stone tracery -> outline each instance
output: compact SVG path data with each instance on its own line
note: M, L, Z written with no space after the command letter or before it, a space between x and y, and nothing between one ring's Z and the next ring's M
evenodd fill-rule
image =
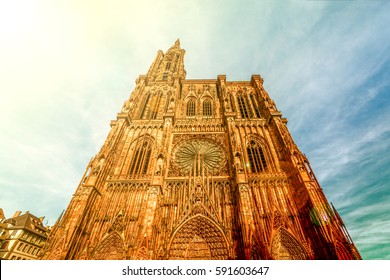
M212 142L207 140L201 139L193 139L195 140L190 140L183 143L177 147L174 156L174 162L183 172L188 174L191 170L196 173L202 173L200 172L208 173L212 174L218 171L225 160L225 155L223 150L219 146Z
M273 239L271 247L271 252L274 259L285 260L303 260L307 258L304 248L299 243L288 231L283 228L279 228Z
M169 258L178 260L183 259L227 259L229 256L227 243L224 235L221 229L214 223L212 221L201 215L197 215L190 219L180 226L172 239L169 254Z
M122 238L115 232L114 232L108 236L104 239L102 241L93 253L92 255L92 259L97 260L103 260L108 259L115 260L119 260L123 259L124 255L124 250Z

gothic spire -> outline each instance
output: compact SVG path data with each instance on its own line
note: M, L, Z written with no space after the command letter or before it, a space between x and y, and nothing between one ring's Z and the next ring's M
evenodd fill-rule
M172 47L176 47L180 48L180 41L178 38L175 42L174 46Z
M186 72L184 69L184 56L185 52L180 46L180 41L181 40L177 39L174 45L168 49L165 54L160 50L157 55L148 72L149 81L154 82L166 82L170 83L174 81L174 79L179 78L185 79Z

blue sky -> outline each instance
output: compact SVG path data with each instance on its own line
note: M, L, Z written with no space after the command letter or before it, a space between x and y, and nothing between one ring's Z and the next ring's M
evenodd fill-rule
M328 199L339 211L364 259L390 259L390 38L390 1L248 1L147 1L88 1L0 0L0 205L8 217L18 210L29 211L38 216L46 216L47 223L52 225L67 206L91 157L98 152L109 130L109 121L116 118L116 114L133 89L138 75L146 73L158 50L166 51L179 37L186 52L185 63L188 78L216 78L218 74L226 74L228 80L249 80L252 74L261 74L265 80L265 88L289 122L288 126L298 146L307 155Z

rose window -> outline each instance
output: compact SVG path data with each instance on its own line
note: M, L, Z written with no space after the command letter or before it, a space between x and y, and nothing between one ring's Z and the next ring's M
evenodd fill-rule
M224 165L225 161L225 155L223 149L218 145L214 142L202 139L196 139L192 140L189 140L185 142L178 145L174 152L174 161L180 170L187 174L189 173L196 174L212 174L216 172L221 169Z

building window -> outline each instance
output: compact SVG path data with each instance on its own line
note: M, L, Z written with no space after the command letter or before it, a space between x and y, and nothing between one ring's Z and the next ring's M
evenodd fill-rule
M168 71L169 70L171 66L171 62L169 60L166 65L165 71L166 69Z
M239 109L241 116L241 118L249 118L250 116L250 111L247 109L249 109L247 105L246 98L243 96L238 96L237 101L238 101Z
M247 153L249 162L250 170L251 173L258 173L263 172L267 170L267 165L264 153L262 147L257 143L253 140L251 140L248 147L247 148Z
M165 81L166 81L168 77L168 73L163 73L162 80Z
M0 249L4 249L7 248L7 247L9 243L9 241L5 241L0 248Z
M151 152L151 148L149 142L150 141L144 141L139 145L137 146L133 155L133 157L131 161L129 174L131 175L135 175L146 174L147 172L150 159Z
M236 110L236 108L234 100L233 95L230 95L229 97L230 99L231 109L234 113Z
M152 112L151 110L150 117L152 119L156 119L157 117L159 108L162 95L162 93L158 93L160 94L154 96L151 103L151 107L150 105Z
M194 99L190 99L187 104L187 108L186 113L187 116L195 116L196 102L196 100Z
M140 115L140 119L143 119L145 115L148 104L150 98L150 94L148 94L145 99L143 105L141 109Z
M211 100L205 100L203 103L203 116L212 116L212 105Z
M261 118L260 109L255 99L255 97L252 93L250 96L254 110L255 110L255 113L257 118Z

